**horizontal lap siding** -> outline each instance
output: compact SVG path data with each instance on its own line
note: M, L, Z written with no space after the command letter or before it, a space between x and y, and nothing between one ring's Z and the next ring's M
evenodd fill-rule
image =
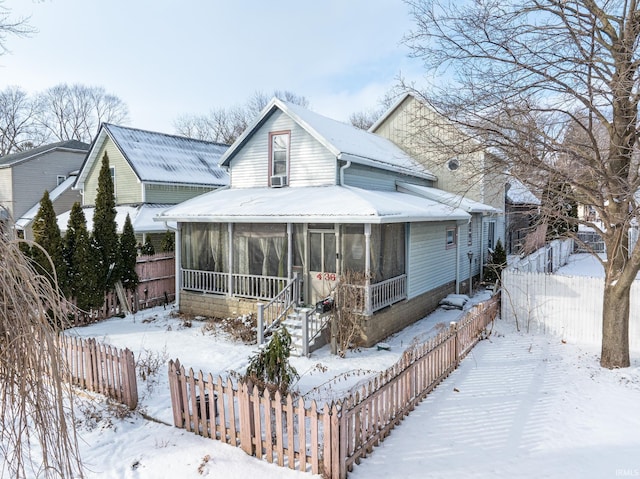
M409 232L408 273L408 297L410 298L429 291L454 280L456 275L456 248L446 249L446 227L455 227L455 222L439 223L411 223Z
M210 187L172 186L165 185L145 185L145 202L150 203L177 204L215 189L216 188Z
M84 187L84 204L90 206L94 206L97 193L99 175L105 150L108 156L110 167L115 167L115 171L116 179L115 183L116 204L133 204L142 202L142 198L141 187L137 177L131 167L117 148L111 139L107 138L101 148L96 160L87 176Z
M344 170L344 183L349 186L357 187L367 189L390 191L396 191L396 181L409 181L414 184L419 184L425 186L431 186L432 182L425 180L417 180L416 178L384 170L377 169L361 165L352 164L350 167Z
M78 153L54 151L30 160L22 162L13 166L13 186L12 184L14 206L13 211L14 218L17 219L40 201L45 190L52 191L57 185L57 175L63 175L67 178L71 171L78 170L82 164L84 157L84 153Z
M291 130L291 135L289 174L289 183L292 187L336 185L336 158L330 152L289 117L281 112L276 111L248 141L232 160L231 177L231 184L233 188L268 187L269 165L269 132Z

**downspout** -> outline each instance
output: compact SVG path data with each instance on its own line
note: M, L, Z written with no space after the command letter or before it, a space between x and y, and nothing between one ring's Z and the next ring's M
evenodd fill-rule
M345 164L341 167L340 166L339 177L339 184L340 186L344 186L344 170L345 170L351 166L351 160L347 160ZM340 160L342 155L338 155L338 159Z
M174 231L175 235L175 245L174 249L175 263L175 303L178 307L178 310L180 310L180 293L182 284L181 277L181 223L177 223L177 227L175 228L169 226L168 222L164 222L165 226L168 230Z
M484 281L483 280L484 272L484 216L485 218L484 213L481 217L481 221L480 242L480 251L479 255L480 265L480 282Z

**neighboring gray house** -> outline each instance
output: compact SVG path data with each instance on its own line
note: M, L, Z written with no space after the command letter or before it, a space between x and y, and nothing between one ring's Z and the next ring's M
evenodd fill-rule
M35 208L35 212L45 191L49 191L56 213L60 213L69 209L75 202L80 200L79 193L70 189L73 182L70 178L77 173L85 158L90 145L74 140L70 140L46 145L21 152L0 157L0 207L0 216L4 216L4 220L11 220L18 223L18 229L25 231L26 237L30 236L30 220L34 217L28 213Z
M108 157L113 180L117 214L116 220L120 234L127 214L129 214L139 242L144 242L149 234L157 248L167 228L165 224L152 221L154 217L167 207L227 185L229 181L227 172L217 163L229 146L221 144L105 123L100 128L80 169L74 188L80 190L88 229L92 229L92 220L98 186L98 179L103 157ZM58 223L62 231L66 230L69 216L68 212L58 217Z
M230 187L206 194L165 210L157 220L177 222L177 301L181 312L225 317L229 315L255 312L259 301L268 305L257 314L267 324L277 320L297 303L313 305L330 295L343 274L358 273L362 281L352 285L360 302L356 309L364 318L363 343L370 345L426 315L449 293L468 290L468 276L479 276L482 246L482 216L500 212L495 208L432 188L437 177L386 138L319 115L301 107L274 99L222 157L221 165L230 169Z

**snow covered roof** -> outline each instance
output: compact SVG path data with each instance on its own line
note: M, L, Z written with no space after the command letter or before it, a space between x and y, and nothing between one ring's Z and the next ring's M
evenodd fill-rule
M85 151L88 151L90 145L76 140L68 140L45 145L20 152L7 155L0 157L0 168L9 167L22 162L55 150Z
M49 193L49 197L52 203L53 203L65 192L71 188L76 179L76 176L69 176ZM34 219L40 207L40 201L33 206L18 219L15 224L16 228L21 230L26 228Z
M536 205L541 205L540 199L537 198L522 182L511 176L507 178L506 199L509 204Z
M424 221L469 221L470 215L461 209L414 195L390 191L373 191L344 186L326 186L322 187L252 188L223 189L204 194L167 209L155 221L167 220L181 222L239 222L250 223L303 222L326 223L340 222L345 223L382 223Z
M274 98L261 113L257 119L243 133L222 157L220 164L228 167L230 161L252 135L266 120L272 113L278 109L291 118L322 144L339 159L351 161L357 163L428 179L435 180L435 176L422 165L388 139L341 122L320 115L300 106Z
M116 206L116 224L118 234L122 233L127 214L129 214L132 224L135 233L160 233L166 231L167 227L161 222L157 222L152 219L171 205L165 204L141 204L143 205L125 206ZM70 210L57 216L57 222L60 229L63 234L66 232L70 214ZM93 216L95 211L95 207L83 207L83 211L87 222L87 228L90 232L93 228Z
M142 183L207 186L225 186L229 183L228 173L217 164L224 152L228 149L228 145L161 133L125 127L104 123L101 127L91 147L79 174L76 186L81 188L94 162L99 160L97 156L106 138L110 137Z
M502 211L492 206L481 203L456 194L445 191L437 188L414 185L403 182L396 182L400 191L419 195L444 204L461 209L467 212L472 213L495 214L502 213Z

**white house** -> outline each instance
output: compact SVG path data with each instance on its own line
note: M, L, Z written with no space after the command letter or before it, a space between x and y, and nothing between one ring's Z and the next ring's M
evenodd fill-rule
M177 223L177 297L181 312L218 316L256 312L256 302L278 304L278 314L266 322L277 321L292 302L313 305L331 294L337 282L347 273L361 273L363 281L353 287L362 291L359 311L363 318L364 344L372 344L430 313L447 293L469 289L468 277L479 276L482 246L482 217L500 212L496 208L435 189L436 176L387 139L319 115L301 107L274 99L222 157L220 164L229 169L230 187L208 193L165 210L156 220Z

